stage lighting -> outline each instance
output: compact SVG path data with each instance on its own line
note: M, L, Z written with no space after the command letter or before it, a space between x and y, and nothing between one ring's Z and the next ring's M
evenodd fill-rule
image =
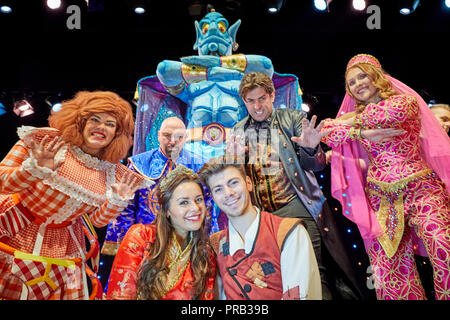
M12 12L12 8L10 6L4 5L0 7L0 11L3 13L8 14Z
M444 3L447 8L450 8L450 0L445 0Z
M53 97L49 96L45 99L45 103L46 102L48 106L50 106L52 111L57 112L61 110L62 105L60 101L61 101L61 93L59 93L59 94Z
M322 11L326 10L327 8L327 1L325 0L314 0L314 5L317 10Z
M20 100L14 102L13 112L18 116L21 117L25 117L30 115L34 113L34 110L30 103L26 100Z
M366 8L366 4L365 0L353 0L353 8L356 10L361 11L365 9Z
M414 12L418 6L420 2L420 0L409 0L405 1L399 1L399 6L400 4L399 10L400 14L404 15L408 15Z
M269 13L273 14L279 12L284 2L284 0L265 0L264 2Z
M308 104L304 103L302 103L301 108L304 112L309 112L310 110L310 106Z

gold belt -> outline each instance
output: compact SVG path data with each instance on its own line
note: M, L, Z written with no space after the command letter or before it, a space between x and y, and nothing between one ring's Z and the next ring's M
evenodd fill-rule
M367 178L367 182L368 182L366 190L369 194L375 195L381 198L380 206L376 213L377 219L383 231L382 235L378 237L379 241L389 258L391 258L396 252L403 235L404 229L404 203L403 198L408 186L411 182L435 176L434 172L430 169L425 169L392 183L381 182L371 178Z

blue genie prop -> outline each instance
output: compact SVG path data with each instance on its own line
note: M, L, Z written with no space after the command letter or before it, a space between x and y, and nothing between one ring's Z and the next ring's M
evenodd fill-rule
M168 117L177 116L185 122L188 134L184 148L185 152L193 155L192 159L199 162L195 164L200 166L211 158L223 154L228 132L235 124L247 115L246 107L238 93L240 81L244 73L253 71L264 72L273 78L276 89L275 105L279 107L299 109L301 105L301 95L296 77L292 75L282 75L274 73L272 63L269 58L259 55L231 54L237 50L236 33L241 23L240 19L230 26L228 22L220 13L212 11L199 21L195 21L196 39L194 48L199 54L181 58L180 61L164 60L157 65L156 76L150 76L139 80L137 88L137 97L136 124L133 154L137 155L157 147L157 134L162 121ZM211 215L211 232L220 231L222 224L218 218L219 210L214 206ZM115 228L121 229L116 223ZM161 171L165 166L161 165Z

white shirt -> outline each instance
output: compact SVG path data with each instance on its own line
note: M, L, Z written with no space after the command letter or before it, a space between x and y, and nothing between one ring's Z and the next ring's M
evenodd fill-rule
M321 280L316 259L309 235L303 225L299 224L295 228L287 237L281 252L280 262L283 293L297 286L299 287L299 294L300 300L322 300ZM246 254L250 253L256 240L257 233L259 229L260 216L259 209L255 207L257 210L257 215L245 234L243 239L230 222L228 223L229 229L229 252L232 257L238 250L243 249ZM218 277L219 293L219 299L227 300L220 276Z

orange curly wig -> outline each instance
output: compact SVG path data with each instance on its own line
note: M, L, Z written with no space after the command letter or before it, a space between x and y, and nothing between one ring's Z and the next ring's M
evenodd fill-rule
M80 147L83 142L82 132L88 118L95 113L108 113L116 118L117 124L116 135L109 145L103 149L98 158L104 160L116 163L125 157L132 144L132 135L134 131L134 120L131 105L125 100L115 93L108 91L95 91L91 92L85 91L81 91L76 94L74 98L63 102L61 110L57 112L52 111L48 120L50 126L61 131L64 140L76 146Z

